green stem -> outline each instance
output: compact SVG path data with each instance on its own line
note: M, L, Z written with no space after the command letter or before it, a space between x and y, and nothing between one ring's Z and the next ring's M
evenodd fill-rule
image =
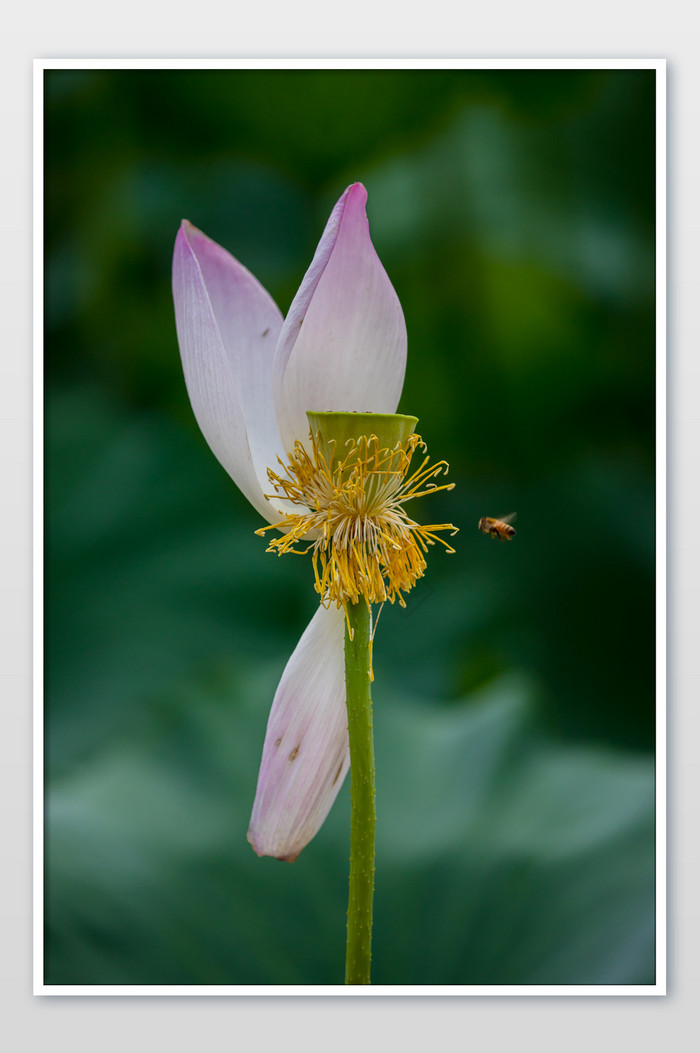
M371 940L375 861L375 775L371 691L371 655L370 650L371 616L369 606L362 600L356 604L348 604L345 634L345 668L351 772L351 841L345 984L370 984Z

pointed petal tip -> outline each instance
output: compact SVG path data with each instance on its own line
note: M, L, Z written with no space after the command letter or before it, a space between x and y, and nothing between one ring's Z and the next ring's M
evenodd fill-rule
M236 266L242 270L246 270L226 249L187 219L183 219L177 232L176 244L186 248L190 252L198 257L203 254L207 254L218 260L232 260Z
M339 220L341 226L348 221L367 224L366 204L368 195L363 183L357 182L348 186L336 205L336 209L342 209L339 213Z
M346 190L346 194L356 202L363 205L365 204L368 196L366 188L362 183L358 181L350 185Z
M188 243L188 233L191 226L188 220L183 219L178 229L175 241L176 248L184 243Z
M221 248L218 244L190 221L183 218L178 231L178 237L182 237L190 247L193 247L195 242L200 241L206 242L217 248Z
M192 255L195 251L194 244L198 239L209 240L206 235L188 220L183 218L178 229L175 241L174 252L176 256L181 255Z

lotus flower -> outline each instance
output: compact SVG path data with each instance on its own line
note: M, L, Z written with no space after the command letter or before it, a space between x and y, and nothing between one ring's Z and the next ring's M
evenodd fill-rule
M269 524L275 525L290 512L285 494L271 494L268 470L278 467L296 446L309 443L308 410L394 413L402 390L406 360L406 330L400 303L369 238L365 188L357 182L348 188L333 209L311 263L285 319L266 290L235 258L185 220L176 238L173 266L173 290L178 339L189 397L199 425L212 451L241 491ZM292 861L321 828L349 768L344 676L344 613L341 607L320 605L287 664L274 697L268 723L248 838L257 854Z

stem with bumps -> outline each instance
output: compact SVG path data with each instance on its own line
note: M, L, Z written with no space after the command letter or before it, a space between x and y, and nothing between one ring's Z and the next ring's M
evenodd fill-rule
M351 772L351 831L349 896L347 925L346 984L370 984L371 941L375 862L375 775L371 692L371 612L368 604L361 600L356 604L348 604L345 632L345 668Z

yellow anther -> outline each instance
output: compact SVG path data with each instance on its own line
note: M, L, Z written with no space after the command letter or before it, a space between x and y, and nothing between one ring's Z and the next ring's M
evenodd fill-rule
M431 480L449 470L444 460L430 466L427 455L417 470L409 474L412 459L416 449L427 450L419 435L413 434L392 449L382 449L375 434L348 440L345 451L334 451L330 468L316 437L311 437L312 454L298 440L281 474L268 468L268 475L276 496L300 507L300 512L290 512L278 522L255 532L260 535L274 528L283 534L269 542L268 551L280 554L312 551L315 585L324 607L334 603L339 607L364 599L367 604L396 601L405 606L404 596L424 573L428 546L440 541L449 553L455 551L437 532L458 530L451 523L422 526L407 516L404 506L409 500L454 487L453 483L437 485Z

